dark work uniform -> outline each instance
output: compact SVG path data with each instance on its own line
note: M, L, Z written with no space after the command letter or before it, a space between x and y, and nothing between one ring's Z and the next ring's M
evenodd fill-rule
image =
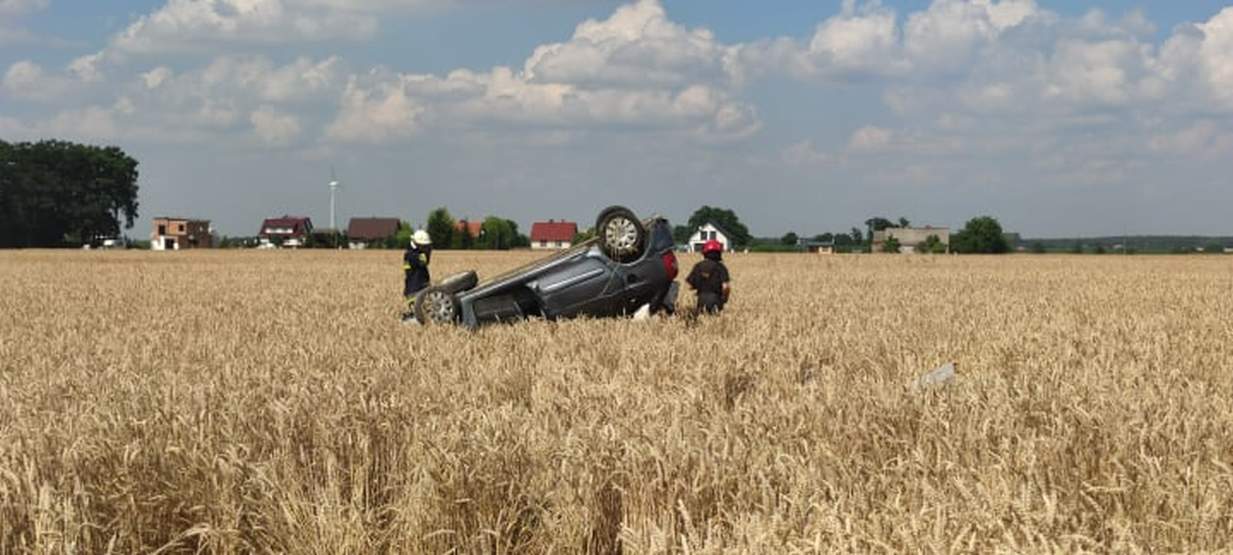
M731 280L726 266L719 259L707 258L694 266L686 281L698 293L698 309L703 312L714 313L722 311L726 302L723 291L724 285Z
M409 305L413 303L416 294L431 283L429 268L431 253L431 247L422 247L413 245L405 251L403 268L405 276L404 294Z

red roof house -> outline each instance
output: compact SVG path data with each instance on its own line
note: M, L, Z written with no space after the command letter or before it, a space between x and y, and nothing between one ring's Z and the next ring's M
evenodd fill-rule
M462 232L465 228L472 238L477 238L481 235L483 222L479 221L459 220L454 227L457 232Z
M289 247L295 247L304 246L313 229L310 217L296 217L284 215L283 217L265 219L258 234L263 244L268 245L280 244Z
M574 238L578 232L578 225L573 222L550 220L546 222L536 222L532 225L530 237L532 249L565 249L571 247Z
M386 218L371 217L367 218L350 218L347 235L352 242L365 243L383 241L395 236L399 232L400 222L399 218Z

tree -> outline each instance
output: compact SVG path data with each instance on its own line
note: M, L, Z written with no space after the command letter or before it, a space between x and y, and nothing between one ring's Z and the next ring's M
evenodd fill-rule
M587 228L576 233L571 243L575 245L582 243L595 237L596 233L594 228ZM676 227L682 227L681 225Z
M122 228L131 229L138 214L138 162L116 147L101 147L58 141L10 144L0 141L0 247L49 247L90 244L104 238L120 236Z
M468 220L463 219L458 221L457 227L455 229L453 240L455 248L463 250L469 250L474 248L477 238L472 235L470 231L470 225Z
M898 227L903 228L909 228L910 226L910 221L906 218L901 216L898 220Z
M513 247L517 237L516 228L509 220L497 217L487 217L482 224L481 242L480 243L482 247L492 250L507 250Z
M673 239L676 244L687 244L690 238L696 230L696 228L691 228L686 225L678 225L673 227Z
M1008 252L1009 248L1000 224L995 218L988 216L982 216L969 220L961 231L952 239L952 249L959 253L972 254L1002 254Z
M850 232L849 236L851 240L851 245L860 245L864 242L863 234L859 228L853 227Z
M525 248L530 247L530 238L526 235L520 233L517 223L507 219L505 221L511 234L510 243L510 248Z
M836 242L836 236L832 233L827 232L820 234L814 236L813 241L821 243L832 243Z
M430 212L427 219L426 230L435 246L439 248L448 248L451 246L455 230L456 222L445 207L440 207Z
M1083 245L1079 242L1075 242L1070 248L1068 252L1072 254L1083 254Z
M900 253L901 245L898 239L894 237L889 237L882 243L882 252L895 254Z
M928 235L925 240L916 245L916 252L920 254L944 254L946 251L946 245L943 243L938 235Z
M690 234L710 221L732 235L731 239L735 246L746 246L751 242L752 238L746 226L742 224L737 216L732 210L708 206L704 206L693 213L688 222L690 227Z
M1036 241L1031 245L1030 250L1033 254L1044 254L1046 251L1045 245L1041 241Z
M1221 244L1212 243L1204 247L1203 252L1206 254L1224 254L1224 246Z
M786 246L796 246L799 242L799 236L794 232L790 232L781 237L781 243Z
M1106 254L1106 249L1104 245L1102 244L1097 244L1097 245L1094 250L1094 254L1101 255Z

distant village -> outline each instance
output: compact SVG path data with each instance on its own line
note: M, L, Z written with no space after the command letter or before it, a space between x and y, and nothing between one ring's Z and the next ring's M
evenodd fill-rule
M315 248L339 248L355 250L405 248L411 229L405 221L394 217L352 217L345 230L316 229L310 217L285 215L265 219L261 224L257 235L238 239L217 237L209 220L160 216L153 220L149 244L151 250L160 251L218 248L290 249ZM921 252L946 253L950 250L951 232L948 227L925 226L917 228L904 226L872 231L871 252L888 252L888 244L904 255ZM593 230L581 228L575 221L549 219L532 223L529 235L512 238L498 249L564 250L592 237ZM708 221L694 228L688 228L688 236L677 227L678 250L685 252L699 252L706 241L717 240L728 252L749 251L751 244L742 244L737 235L729 232L716 222ZM782 239L769 241L775 248L767 250L766 239L751 246L756 250L794 251L815 254L833 254L844 251L844 246L861 242L843 234L837 242L833 233L805 239L791 235ZM487 232L483 221L453 221L451 239L443 248L485 248ZM516 226L510 222L513 234L518 236Z
M675 226L674 235L679 252L699 252L704 242L712 239L721 243L728 252L791 252L826 255L848 253L930 254L1018 252L1022 253L1133 254L1140 252L1233 254L1228 242L1196 237L1188 245L1178 237L1141 237L1078 239L1023 239L1016 233L1005 233L991 217L974 218L965 229L955 232L946 226L912 226L902 217L897 224L878 217L867 221L867 230L853 228L850 233L827 233L805 238L791 232L780 238L754 238L729 231L713 220L694 226ZM316 228L310 217L285 215L263 219L256 235L241 237L219 237L208 220L182 217L156 217L152 222L147 248L158 252L218 248L285 249L323 248L357 250L406 248L413 229L407 222L395 217L351 217L345 229ZM449 220L444 231L428 226L439 249L543 250L565 250L591 238L594 230L581 228L576 221L550 219L533 222L527 235L520 234L516 223L491 217L483 220ZM971 247L969 227L978 220L987 220L995 226L990 246ZM494 221L504 223L499 229L489 225Z

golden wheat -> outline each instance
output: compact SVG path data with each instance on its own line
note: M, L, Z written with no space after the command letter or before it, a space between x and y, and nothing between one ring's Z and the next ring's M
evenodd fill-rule
M1225 257L945 257L737 255L730 260L737 293L721 318L535 322L481 330L400 326L399 252L310 252L90 253L0 253L0 553L153 552L425 553L596 552L655 553L1225 551L1233 537L1233 267ZM440 253L433 264L437 275L474 267L485 276L527 260L530 254ZM960 376L950 385L922 390L907 386L922 371L957 360Z

